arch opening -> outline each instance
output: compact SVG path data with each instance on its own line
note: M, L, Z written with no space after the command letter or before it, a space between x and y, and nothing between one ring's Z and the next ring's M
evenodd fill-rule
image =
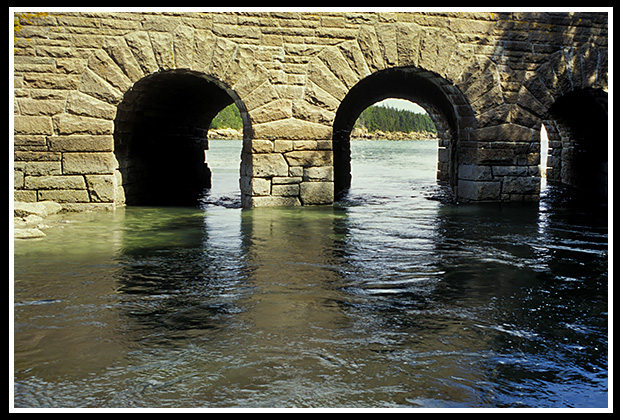
M371 105L389 98L402 99L419 105L426 111L435 127L438 139L438 160L437 181L451 187L452 191L456 191L457 176L456 178L458 137L461 127L461 117L469 117L473 114L462 94L445 80L436 74L411 67L403 67L382 70L362 80L351 89L338 108L333 126L334 194L336 200L343 198L351 187L351 132L360 114Z
M548 117L543 123L549 139L549 146L547 170L547 181L549 185L559 185L568 188L572 195L583 196L600 201L606 201L608 194L608 126L607 93L598 89L579 89L566 94L556 100L549 110Z
M118 108L115 123L115 154L119 163L120 189L117 199L118 204L139 205L192 206L197 204L205 189L211 187L211 171L205 158L208 147L207 133L214 117L226 106L235 103L240 110L244 123L244 133L249 133L249 121L243 104L232 90L201 73L187 70L159 71L142 79L127 92Z
M208 164L211 171L212 181L211 187L206 189L200 200L200 206L218 206L232 208L238 208L242 206L241 197L239 171L243 146L241 137L239 133L243 128L243 121L238 108L234 102L220 111L211 122L209 134L209 147L205 154L205 160Z

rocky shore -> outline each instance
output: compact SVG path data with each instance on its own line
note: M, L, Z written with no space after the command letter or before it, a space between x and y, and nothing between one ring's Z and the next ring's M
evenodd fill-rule
M371 132L369 132L365 127L353 129L351 133L351 139L380 140L391 140L395 141L412 140L419 140L438 139L436 133L422 131L424 132L411 132L407 133L403 132L384 132L379 130Z
M225 128L223 129L213 129L209 130L207 136L209 140L221 139L230 140L243 140L243 134L242 130L238 130L231 128Z
M354 128L351 133L351 139L380 140L392 140L396 141L411 140L418 140L437 139L436 133L428 132L411 132L407 133L403 132L385 132L377 130L377 131L370 132L365 128ZM212 129L208 131L208 140L222 139L229 140L239 140L243 139L243 131L230 128L226 128L224 129Z
M14 239L23 239L38 238L46 236L42 229L49 227L45 222L46 218L61 211L63 207L59 204L51 201L44 201L40 202L14 202Z

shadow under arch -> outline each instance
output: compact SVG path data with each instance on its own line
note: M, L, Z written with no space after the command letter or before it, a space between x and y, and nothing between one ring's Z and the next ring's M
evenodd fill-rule
M120 179L120 190L117 194L117 204L195 206L205 188L211 188L211 172L205 159L205 152L208 148L207 134L211 121L222 109L234 102L242 115L244 138L251 138L251 127L247 110L238 95L223 83L205 74L185 69L159 71L147 76L137 82L125 94L117 109L114 134L115 151Z
M601 89L586 88L571 91L561 96L549 107L547 115L543 118L543 124L548 134L549 142L549 156L547 162L547 182L551 185L567 186L574 196L602 202L607 201L608 193L608 118L607 93Z
M336 200L343 197L351 186L351 159L350 138L351 130L361 112L369 106L384 99L391 98L404 99L421 105L427 112L435 125L439 139L439 160L437 180L449 184L453 192L456 193L458 158L459 136L469 128L474 128L475 122L474 113L463 94L452 84L435 73L412 67L397 67L379 71L363 79L353 86L341 103L336 113L333 128L334 188Z

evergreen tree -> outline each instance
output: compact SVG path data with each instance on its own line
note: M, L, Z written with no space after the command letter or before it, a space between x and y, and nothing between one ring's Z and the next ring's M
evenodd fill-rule
M210 129L216 129L231 128L239 130L243 129L243 125L239 110L236 105L233 103L228 106L220 111L214 118L211 123Z
M430 117L426 114L421 114L406 110L399 110L391 107L375 106L370 106L363 111L353 127L358 128L365 127L369 132L380 131L386 132L390 131L411 132L417 132L426 131L436 133L436 129Z

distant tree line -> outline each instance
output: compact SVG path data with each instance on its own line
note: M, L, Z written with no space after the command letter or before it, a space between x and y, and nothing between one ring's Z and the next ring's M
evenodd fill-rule
M436 133L436 129L432 121L428 115L405 110L400 110L392 107L376 106L370 106L362 112L355 123L354 128L360 128L364 127L370 132L378 131L389 132L394 132L398 131L407 133L410 132L420 132L424 131Z

